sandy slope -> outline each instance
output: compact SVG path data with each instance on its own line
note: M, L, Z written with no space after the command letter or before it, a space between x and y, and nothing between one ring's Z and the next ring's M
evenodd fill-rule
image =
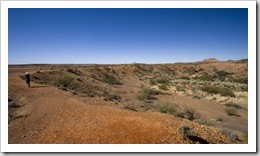
M8 88L9 98L11 98L22 106L17 110L17 114L20 114L21 117L10 122L8 129L8 138L9 143L60 143L64 144L79 143L166 143L193 143L189 140L183 140L181 135L178 134L178 129L184 122L193 128L196 135L210 143L229 143L228 139L223 135L216 131L218 130L206 126L202 126L184 119L175 118L171 116L159 113L151 112L136 112L108 106L95 105L95 103L105 103L101 98L89 98L87 102L83 102L70 92L57 89L53 87L33 83L31 84L32 88L27 88L25 82L18 77L19 73L9 73L9 79Z

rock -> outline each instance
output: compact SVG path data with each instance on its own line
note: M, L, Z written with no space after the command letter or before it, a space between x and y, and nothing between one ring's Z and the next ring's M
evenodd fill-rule
M15 108L20 107L20 105L13 101L9 102L8 103L8 107L11 108Z

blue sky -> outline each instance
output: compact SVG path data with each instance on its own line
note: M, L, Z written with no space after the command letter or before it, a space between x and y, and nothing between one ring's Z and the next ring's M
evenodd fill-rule
M208 58L216 58L220 60L227 60L231 59L236 60L248 57L248 9L198 9L175 9L171 8L167 9L150 8L148 9L89 9L41 9L9 8L8 13L8 64L52 63L54 64L63 63L90 63L111 64L132 63L136 62L141 63L164 63L187 62L199 61Z

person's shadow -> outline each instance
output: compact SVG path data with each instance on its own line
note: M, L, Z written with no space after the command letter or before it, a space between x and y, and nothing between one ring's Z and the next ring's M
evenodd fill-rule
M48 87L50 86L32 86L29 88L43 88Z

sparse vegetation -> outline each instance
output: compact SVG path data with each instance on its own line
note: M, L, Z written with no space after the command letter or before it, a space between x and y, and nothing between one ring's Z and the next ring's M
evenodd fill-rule
M233 108L226 108L225 111L229 116L240 116L237 114L237 110Z
M156 85L157 84L156 80L152 79L149 80L150 85Z
M67 88L72 82L74 78L71 76L67 74L63 74L65 75L60 75L55 77L53 81L53 83L54 85L59 87L63 87Z
M186 139L190 139L185 143L203 143L195 140L203 139L207 139L205 133L193 135L191 125L198 129L202 129L209 133L208 129L213 128L220 128L228 125L228 127L239 131L244 128L246 119L248 95L248 89L246 73L240 73L245 71L243 65L238 72L237 67L229 66L225 67L225 64L221 62L221 67L208 63L204 64L202 63L192 64L181 63L177 65L173 64L164 64L148 65L144 64L124 65L70 65L66 65L58 67L54 66L55 70L50 70L49 66L38 72L39 68L35 69L31 74L32 84L38 83L42 84L53 85L63 90L68 90L64 94L70 95L70 97L77 97L84 102L90 100L89 104L112 106L118 108L142 112L146 111L151 112L160 112L165 114L161 116L185 123L179 127L179 134ZM220 136L224 142L231 143L238 140L236 133L230 132L223 132L231 139L227 142L228 139L223 135ZM25 74L18 76L24 80ZM90 97L96 97L91 99Z
M157 87L161 90L167 90L168 89L168 85L166 84L162 84Z
M230 102L225 104L223 104L225 105L223 106L230 107L237 109L245 109L239 105L235 103Z
M105 73L103 77L103 82L104 82L110 85L119 85L120 83L118 79L113 75L111 74Z
M137 99L143 101L145 100L149 100L150 99L150 95L149 94L145 92L141 92L138 96L137 94Z
M158 93L160 92L154 89L151 89L143 88L141 92L139 92L141 93L137 95L137 99L142 101L146 100L150 100L154 97L151 96L156 95L160 94Z
M216 119L216 121L223 122L224 120L224 119L220 117Z
M190 78L186 76L181 76L180 79L190 80Z
M104 99L104 100L109 101L117 100L115 101L121 101L121 96L117 94L113 94L111 95L107 94Z
M248 84L248 77L242 77L240 78L232 78L231 81L233 82L245 84Z
M195 110L195 109L187 107L185 107L184 112L184 118L185 118L192 121L196 119L198 115L196 111Z
M188 136L189 135L193 132L192 131L193 128L185 124L183 124L179 127L178 132L182 137L184 140L189 139L187 138Z
M233 91L228 88L221 87L207 86L206 87L202 87L201 90L208 93L213 94L219 94L223 96L226 96L235 97L235 95Z
M177 85L179 86L176 86L176 90L179 91L185 91L185 88L181 86Z
M213 81L214 80L212 76L207 73L204 73L200 76L198 76L193 79L198 79L202 81Z
M75 75L80 75L81 73L82 72L76 69L68 68L65 70L70 73L77 74Z
M197 73L198 71L193 67L189 67L185 69L187 70L187 72L191 75Z
M241 90L244 91L248 92L248 86L243 86L242 85Z
M127 105L123 106L123 108L129 110L133 111L137 111L137 109L132 105Z
M166 78L161 78L157 80L157 83L164 84L168 84L169 82L170 81Z
M160 105L159 108L158 108L161 113L167 113L173 115L176 111L175 107L171 106L173 105L166 104L162 104L164 105Z
M229 137L230 140L235 141L239 140L238 134L236 132L226 128L223 128L223 130L222 128L220 132L228 137Z
M106 71L110 71L111 69L109 67L105 66L104 68Z
M229 78L227 77L233 73L230 73L222 70L220 71L216 71L213 75L212 77L221 81L225 81L227 79L225 78Z
M174 115L177 117L181 118L185 118L185 113L184 112L176 111Z

